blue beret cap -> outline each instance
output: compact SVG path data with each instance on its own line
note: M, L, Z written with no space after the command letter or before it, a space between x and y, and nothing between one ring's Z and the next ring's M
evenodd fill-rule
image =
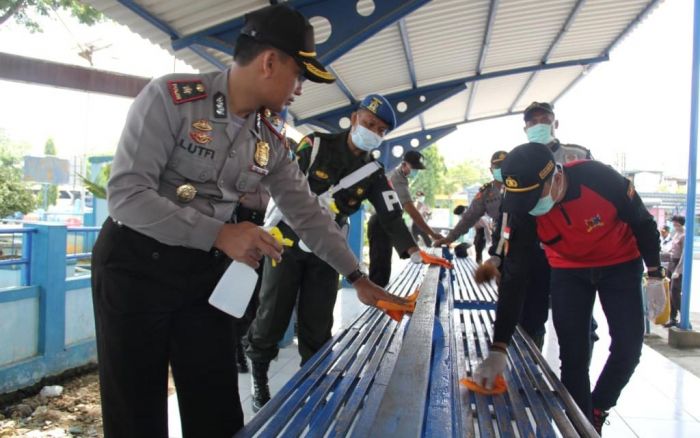
M396 117L393 108L386 98L378 94L370 94L361 101L359 107L368 110L374 114L388 125L390 130L394 129L396 125Z

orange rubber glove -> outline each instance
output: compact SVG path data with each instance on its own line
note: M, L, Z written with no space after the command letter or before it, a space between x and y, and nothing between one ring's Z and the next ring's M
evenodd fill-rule
M470 390L477 393L487 395L497 395L506 392L507 388L506 382L502 375L498 375L495 379L493 389L490 390L480 385L474 381L468 378L464 378L460 380L460 384L466 387Z
M447 260L443 258L431 255L421 250L420 253L422 259L424 263L432 265L438 265L444 267L448 269L453 269L453 264Z

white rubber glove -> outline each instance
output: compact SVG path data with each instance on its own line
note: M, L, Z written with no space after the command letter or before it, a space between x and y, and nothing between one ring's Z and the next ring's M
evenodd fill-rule
M489 356L482 362L478 365L473 375L473 381L489 390L493 389L495 378L506 370L507 364L507 354L503 352L493 350L489 352Z
M421 256L420 251L414 251L410 256L410 261L415 264L419 264L423 263L422 257Z

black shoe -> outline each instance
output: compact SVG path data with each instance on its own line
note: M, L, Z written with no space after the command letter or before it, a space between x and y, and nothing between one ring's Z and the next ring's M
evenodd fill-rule
M662 326L665 328L667 328L676 327L678 324L677 320L673 319L671 319L671 320Z
M267 374L269 369L269 362L262 362L252 361L252 388L251 403L253 412L256 413L270 400L270 392L268 384L268 378Z
M597 408L593 408L593 414L592 423L595 429L601 437L602 435L602 426L610 423L607 420L609 413Z
M248 373L249 369L244 350L242 345L240 341L237 346L236 356L236 362L237 368L239 373Z

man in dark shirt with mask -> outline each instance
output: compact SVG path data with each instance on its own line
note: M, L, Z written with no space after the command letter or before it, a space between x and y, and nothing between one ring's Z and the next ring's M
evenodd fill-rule
M561 380L583 412L588 415L599 434L609 409L614 405L637 365L641 352L644 328L641 298L642 259L648 268L649 287L662 288L663 271L659 267L659 237L655 221L646 209L630 181L600 162L589 160L556 165L551 150L543 144L527 143L512 150L502 165L505 193L502 207L506 226L507 248L504 257L492 346L489 355L475 370L474 380L490 388L494 378L506 369L506 349L517 323L530 277L532 247L538 239L543 244L548 261L552 268L550 281L553 319L559 342L561 365ZM591 316L597 293L608 321L611 339L610 355L592 393L589 376Z
M397 195L390 185L380 164L372 158L370 151L378 146L386 133L395 127L395 115L388 101L380 95L374 94L365 98L351 115L352 129L335 134L315 133L301 140L296 150L297 162L301 171L306 175L310 189L333 214L339 227L346 227L348 217L357 211L366 198L372 203L383 226L389 234L394 246L403 257L411 256L417 262L421 261L418 249L402 218L401 204ZM291 239L293 246L285 249L284 258L275 264L266 258L259 300L260 304L255 318L248 331L246 353L252 362L253 388L252 401L253 409L256 413L270 398L267 374L270 361L278 355L278 344L284 334L295 306L297 304L299 350L303 364L330 339L333 322L333 310L338 289L338 274L334 268L311 252L283 219L277 224L266 222L267 226L277 225L285 238ZM351 178L357 179L350 184L344 183ZM328 196L332 187L334 191L332 196Z

